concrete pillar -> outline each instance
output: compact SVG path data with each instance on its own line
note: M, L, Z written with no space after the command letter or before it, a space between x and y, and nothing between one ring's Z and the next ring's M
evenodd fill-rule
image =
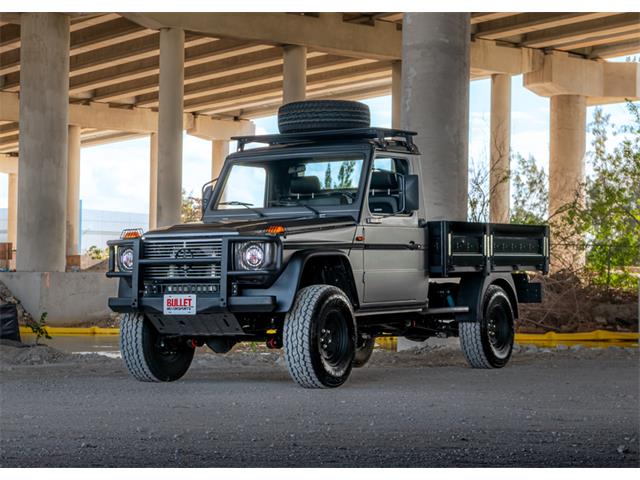
M510 183L509 179L510 165L511 82L511 76L507 74L496 74L491 77L490 158L490 221L496 223L509 223L510 194Z
M150 133L150 186L149 190L150 194L149 201L149 230L153 230L157 228L157 202L158 180L158 133Z
M391 97L392 103L392 128L401 129L402 82L402 61L394 61L392 64L392 93Z
M225 140L212 140L212 152L211 175L211 179L215 179L219 177L222 168L225 160L229 153L229 142Z
M78 125L69 125L68 130L68 154L67 177L67 198L66 251L67 256L71 256L80 255L80 171L81 127Z
M433 219L467 220L469 83L470 69L469 59L470 41L470 22L469 13L404 13L402 79L403 83L402 114L402 128L419 132L415 140L422 153L423 189L427 219Z
M17 218L18 210L17 206L18 200L18 175L14 173L10 173L8 176L8 209L7 232L7 241L12 243L12 248L16 251L17 227Z
M288 45L283 47L283 104L306 99L306 71L307 61L306 59L307 51L306 47L294 45Z
M17 255L17 271L65 271L67 152L69 84L69 16L57 13L21 13L20 134L19 152L20 162L18 201L20 206L17 230L17 242L20 246Z
M157 225L161 227L180 223L181 213L182 185L183 106L184 78L184 31L176 28L162 28L160 34L159 116L158 123Z
M579 243L581 239L562 229L562 209L568 204L581 197L581 184L584 178L584 161L586 146L586 97L578 95L559 95L551 97L550 114L550 147L549 170L549 212L554 248L552 252L552 268L556 269L565 267L572 268L584 262L584 255L581 248L575 244Z

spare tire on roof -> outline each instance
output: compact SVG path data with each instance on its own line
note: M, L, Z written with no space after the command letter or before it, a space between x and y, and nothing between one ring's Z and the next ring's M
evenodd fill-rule
M362 128L368 128L370 124L370 111L367 105L359 102L338 100L311 100L288 103L280 107L278 113L278 123L280 134L327 130Z

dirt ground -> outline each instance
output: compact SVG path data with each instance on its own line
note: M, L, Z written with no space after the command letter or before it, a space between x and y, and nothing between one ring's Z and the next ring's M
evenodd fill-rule
M285 466L404 467L427 466L640 466L639 429L639 353L637 349L554 349L520 348L507 368L491 371L468 369L460 352L449 347L431 347L399 353L376 351L369 365L355 371L347 384L340 389L316 391L300 389L290 381L281 355L277 352L239 350L223 356L199 352L189 373L180 381L169 384L139 384L128 376L119 360L97 355L72 355L46 347L20 348L5 342L0 347L0 465L4 467L93 466L185 466L266 467Z

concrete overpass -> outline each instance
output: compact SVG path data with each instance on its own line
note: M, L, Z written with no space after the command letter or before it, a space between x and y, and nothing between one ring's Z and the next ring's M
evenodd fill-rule
M410 13L288 14L282 13L0 14L0 170L9 173L9 238L17 247L18 272L65 272L67 255L77 255L80 147L145 135L151 136L150 161L151 175L150 224L160 226L179 222L183 131L212 141L212 177L220 169L230 136L252 132L252 119L273 114L281 103L304 98L360 99L392 93L393 125L417 130L429 181L426 190L430 218L466 218L468 111L469 79L492 78L491 123L492 221L508 219L509 185L498 181L509 164L510 126L510 76L522 74L525 88L551 99L550 210L567 202L584 175L586 106L640 98L640 72L638 63L609 63L605 59L640 52L640 13Z

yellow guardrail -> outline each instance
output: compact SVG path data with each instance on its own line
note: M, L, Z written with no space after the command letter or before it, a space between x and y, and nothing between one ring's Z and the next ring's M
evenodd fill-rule
M53 327L47 326L46 328L49 334L53 336L59 335L60 336L83 335L119 335L119 328L90 327ZM31 334L32 330L28 327L20 326L20 334Z
M530 344L543 347L554 347L560 344L569 346L576 345L582 345L600 348L610 346L638 347L640 340L640 333L632 332L616 332L601 330L590 331L592 332L567 333L547 332L543 334L535 334L519 333L515 335L515 342L521 344ZM91 327L46 327L51 336L97 335L119 335L119 328ZM378 337L375 342L379 347L390 350L397 350L397 337ZM32 334L31 328L20 326L20 334Z

